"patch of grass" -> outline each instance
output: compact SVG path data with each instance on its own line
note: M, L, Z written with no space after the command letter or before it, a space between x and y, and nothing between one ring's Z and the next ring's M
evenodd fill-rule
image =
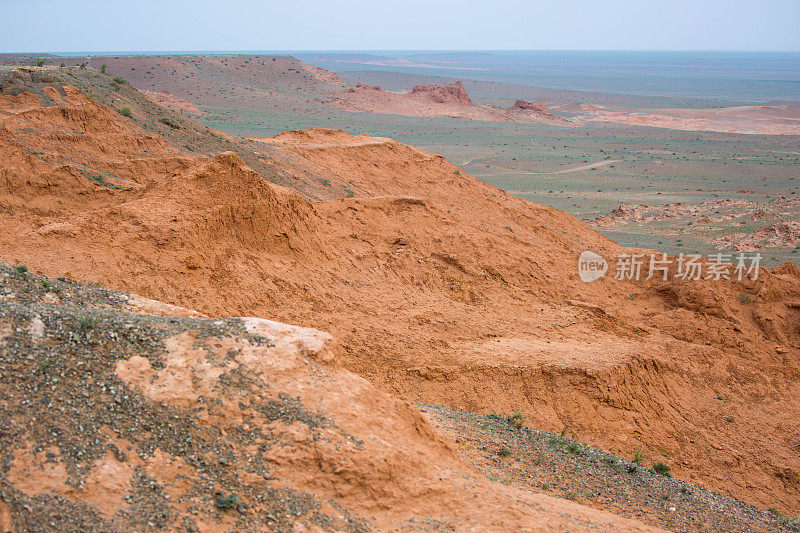
M45 373L54 363L54 359L48 359L41 364L39 369L41 373Z
M88 179L98 184L103 186L107 185L107 181L106 181L105 177L100 174L86 174L87 179Z
M740 296L739 301L743 304L749 303L751 301L750 296L744 293L743 292Z
M585 447L580 443L576 441L572 440L567 446L567 450L572 453L576 455L585 455Z
M637 447L634 451L632 462L636 464L641 466L644 461L646 453L642 447Z
M48 280L43 280L41 283L41 287L46 290L48 290L52 287L52 283Z
M116 75L113 79L114 83L118 84L119 85L125 85L127 84L127 80L124 79L124 78L117 76Z
M128 107L124 107L118 110L118 112L122 115L126 117L130 117L132 116L132 112L130 108Z
M215 494L215 499L214 503L217 508L222 509L230 509L242 504L243 503L239 496L235 494L224 495L220 493Z
M602 459L602 461L606 464L610 466L616 466L620 463L619 462L618 458L613 455L609 454L605 454Z
M504 446L499 449L498 454L502 457L507 457L511 455L512 453L510 449Z
M517 412L508 418L508 422L512 425L517 429L522 429L526 420L526 416L519 412Z
M166 118L161 118L160 121L163 125L164 124L173 129L180 129L180 126L174 121L169 118L164 117Z
M18 273L22 274L26 274L28 271L28 267L25 265L17 265L15 268Z
M96 326L97 322L97 317L89 315L79 318L78 326L80 331L83 332L88 331L92 329Z
M670 470L670 466L663 462L659 461L653 465L653 471L658 474L664 476L671 477Z

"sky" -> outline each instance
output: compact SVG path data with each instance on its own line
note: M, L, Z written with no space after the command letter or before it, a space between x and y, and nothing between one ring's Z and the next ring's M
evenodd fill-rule
M4 18L0 35L0 52L176 51L243 50L647 50L800 51L800 0L575 0L539 1L497 0L477 2L442 0L359 1L301 0L262 1L248 0L205 1L98 0L0 0L0 18Z

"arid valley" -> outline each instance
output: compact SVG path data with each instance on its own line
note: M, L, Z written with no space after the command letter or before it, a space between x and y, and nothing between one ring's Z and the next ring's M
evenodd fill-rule
M479 54L251 53L0 54L0 483L0 531L800 531L800 101L777 91L758 99L745 82L713 96L688 87L679 96L663 96L632 77L630 94L610 86L560 88L557 69L539 86L515 73L529 56L496 59Z

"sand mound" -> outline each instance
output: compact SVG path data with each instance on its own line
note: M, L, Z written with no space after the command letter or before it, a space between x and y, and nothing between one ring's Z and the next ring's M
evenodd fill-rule
M342 342L336 356L347 369L404 398L487 412L525 412L534 426L557 431L568 425L577 437L628 457L640 446L672 464L674 474L751 502L790 510L800 502L800 461L792 440L800 429L798 410L787 400L800 394L797 369L800 341L797 310L786 305L800 300L800 281L762 271L758 282L616 281L612 276L588 285L578 280L576 264L579 253L587 248L611 259L624 250L567 214L517 198L462 173L443 158L394 141L327 130L286 133L263 143L264 148L280 153L282 170L332 181L330 200L312 203L291 191L264 182L236 156L176 158L166 153L145 163L128 159L117 161L120 173L137 174L137 188L109 189L93 209L38 213L21 200L7 210L13 189L2 200L0 258L29 265L52 276L70 275L215 316L261 316L329 331ZM85 133L119 135L110 124ZM6 133L8 143L23 146L18 134ZM51 163L35 171L52 171Z

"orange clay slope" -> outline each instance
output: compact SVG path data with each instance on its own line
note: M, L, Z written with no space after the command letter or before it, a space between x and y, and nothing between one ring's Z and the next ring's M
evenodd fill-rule
M178 153L127 119L67 89L57 88L63 102L44 106L30 95L3 96L0 112L3 171L0 187L1 259L26 265L49 276L70 276L193 309L211 316L258 316L329 331L342 342L338 362L399 397L485 412L525 412L531 426L560 431L567 425L577 438L627 457L641 447L651 462L666 461L675 475L751 503L792 512L800 507L799 407L793 401L800 393L800 280L787 269L777 274L761 269L758 281L617 281L610 277L587 285L579 281L575 261L586 248L610 258L625 250L566 213L525 201L464 174L441 157L389 140L325 130L286 133L260 143L257 151L271 153L275 174L313 175L347 187L349 197L313 202L288 189L267 183L231 152L208 157ZM121 177L104 184L75 172L72 161L79 158L94 168ZM125 147L113 144L128 135Z
M416 523L432 523L445 530L482 531L600 530L655 531L651 527L571 502L494 483L459 460L450 443L438 435L416 409L332 362L339 348L330 334L256 318L201 319L184 317L191 311L148 301L149 315L142 314L142 298L73 283L39 278L0 263L0 354L4 362L0 406L3 413L0 455L4 467L0 475L0 529L7 531L61 530L76 531L383 531L411 529Z

